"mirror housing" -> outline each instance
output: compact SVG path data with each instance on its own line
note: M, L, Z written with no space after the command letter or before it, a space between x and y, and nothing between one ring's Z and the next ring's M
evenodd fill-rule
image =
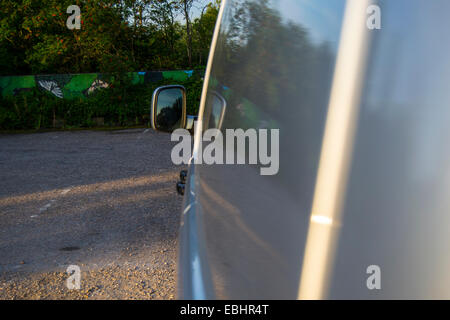
M194 135L194 130L195 132L194 125L197 120L198 120L198 116L188 115L187 116L186 125L185 129L186 129L192 134L190 135Z
M180 85L170 85L157 88L153 93L150 114L150 120L152 128L158 131L171 132L179 128L185 128L186 124L186 89Z

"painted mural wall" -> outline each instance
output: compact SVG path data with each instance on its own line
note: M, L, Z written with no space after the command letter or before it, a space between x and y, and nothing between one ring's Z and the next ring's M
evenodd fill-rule
M24 76L8 76L0 77L0 94L3 96L12 96L24 91L29 91L34 88L44 91L47 91L59 98L71 99L72 98L82 98L87 97L98 88L109 88L112 76L96 73L90 73L88 74L66 74L46 75ZM159 71L129 72L133 84L141 84L149 82L155 82L170 78L173 82L186 80L194 74L193 70L180 70L175 71Z

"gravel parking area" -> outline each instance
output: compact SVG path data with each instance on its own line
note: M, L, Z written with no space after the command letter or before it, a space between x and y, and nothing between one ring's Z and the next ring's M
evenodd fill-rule
M175 186L181 168L173 166L169 155L173 145L168 134L156 132L150 129L133 129L109 131L68 131L26 134L0 135L0 299L173 299L175 294L177 239L182 198L176 193ZM80 289L68 289L66 282L69 276L66 271L69 264L80 267Z

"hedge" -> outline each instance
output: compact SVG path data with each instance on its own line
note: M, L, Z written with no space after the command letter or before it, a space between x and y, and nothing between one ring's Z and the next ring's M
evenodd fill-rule
M86 98L61 99L48 92L35 88L27 91L22 91L13 96L0 97L0 130L12 130L60 128L64 129L105 126L122 126L149 125L149 116L152 93L159 86L171 84L180 84L186 87L187 93L187 114L197 115L198 109L202 87L202 79L198 77L191 77L184 81L164 80L142 84L133 84L129 81L115 82L111 88L99 88Z

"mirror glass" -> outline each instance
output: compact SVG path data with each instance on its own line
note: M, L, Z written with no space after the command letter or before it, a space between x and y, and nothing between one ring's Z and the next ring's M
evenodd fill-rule
M222 122L226 105L225 100L220 96L216 93L211 93L208 98L207 108L205 111L205 129L212 128L216 128L220 129Z
M155 121L155 125L158 130L171 132L176 129L181 127L181 122L183 115L183 90L180 88L166 88L168 89L163 89L158 93L155 110L156 114Z

